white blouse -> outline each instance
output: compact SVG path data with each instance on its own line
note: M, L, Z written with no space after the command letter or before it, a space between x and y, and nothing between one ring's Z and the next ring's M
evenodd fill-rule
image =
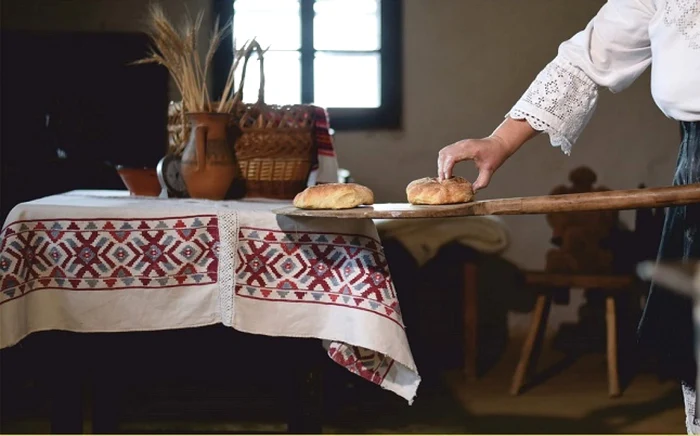
M554 60L542 70L508 115L515 119L525 119L535 130L547 132L553 146L559 146L567 155L589 121L596 107L599 87L605 87L616 93L626 88L652 64L651 91L657 105L667 117L681 121L700 121L700 0L608 0L586 28L561 45Z

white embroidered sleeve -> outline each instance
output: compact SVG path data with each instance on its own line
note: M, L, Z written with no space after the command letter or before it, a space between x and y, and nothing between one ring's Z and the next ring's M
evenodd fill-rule
M649 23L655 12L655 0L609 0L582 31L560 45L557 57L541 71L525 93L507 115L513 118L526 120L535 130L547 133L553 146L561 147L562 151L569 155L572 146L588 123L594 111L598 95L598 87L606 87L615 93L625 89L648 67L651 61L651 52L648 31Z
M588 76L561 57L557 57L541 71L525 93L510 111L509 116L515 119L527 121L535 130L547 133L553 146L560 147L565 154L570 154L571 148L587 124L594 111L598 95L597 85Z

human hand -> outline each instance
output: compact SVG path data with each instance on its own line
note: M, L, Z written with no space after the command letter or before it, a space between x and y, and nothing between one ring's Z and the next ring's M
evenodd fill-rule
M475 164L479 172L478 176L472 187L475 192L488 186L492 175L502 164L526 142L536 136L539 132L532 128L526 120L516 120L508 116L489 137L481 139L468 139L456 142L440 150L438 160L438 176L440 180L451 178L454 166L459 162L471 159Z
M451 178L454 166L459 162L467 160L473 161L479 172L477 178L472 185L474 191L487 187L493 174L505 161L513 152L512 147L509 147L504 140L497 136L491 136L481 139L468 139L459 141L445 147L440 150L438 160L438 176L440 180Z

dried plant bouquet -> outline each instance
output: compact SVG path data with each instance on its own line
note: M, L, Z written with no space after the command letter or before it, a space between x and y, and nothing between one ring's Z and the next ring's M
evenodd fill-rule
M194 20L188 13L180 30L175 27L168 18L159 4L151 4L149 14L149 28L147 32L153 43L149 56L138 61L135 64L156 63L166 67L179 90L182 97L183 110L190 113L201 112L221 112L230 113L240 98L235 91L234 82L234 75L240 63L256 40L246 42L240 49L234 51L234 58L229 70L223 93L213 102L209 93L207 77L216 51L224 37L230 36L231 22L221 27L217 16L213 31L208 40L208 49L203 60L198 50L200 43L199 39L204 15L201 11Z

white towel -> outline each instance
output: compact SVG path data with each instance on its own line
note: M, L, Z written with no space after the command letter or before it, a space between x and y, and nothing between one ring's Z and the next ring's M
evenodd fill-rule
M424 265L433 258L444 245L455 241L483 253L495 254L501 252L507 248L509 241L509 236L506 224L497 216L475 216L471 217L445 218L441 219L397 219L373 220L381 236L386 239L394 238L406 248L416 260L419 266Z

